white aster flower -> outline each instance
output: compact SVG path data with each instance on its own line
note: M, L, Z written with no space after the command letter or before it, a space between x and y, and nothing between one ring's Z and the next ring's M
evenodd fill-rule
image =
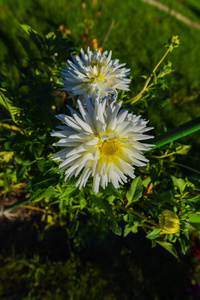
M88 46L87 55L82 48L81 51L81 57L71 55L73 62L69 60L67 62L68 66L63 67L61 74L62 79L61 81L63 84L62 89L71 92L70 97L81 95L80 99L84 101L84 94L86 94L93 99L96 96L97 92L100 94L100 99L104 98L105 96L110 95L117 94L117 89L129 91L128 86L131 80L126 78L125 78L129 73L130 69L120 68L127 64L119 64L119 59L111 60L112 51L107 57L108 52L106 51L101 54L101 52L96 50L93 53Z
M78 99L78 106L81 114L69 107L72 116L62 114L56 116L67 125L57 127L61 130L52 132L51 135L60 139L54 146L59 146L64 148L52 156L53 160L61 161L59 172L65 169L65 181L68 177L77 176L82 172L76 184L80 190L82 186L85 186L90 174L93 178L93 191L97 194L101 185L104 189L110 181L115 188L119 188L119 184L127 182L127 175L134 179L134 166L145 166L148 160L143 155L142 151L150 150L153 145L141 143L140 141L154 137L144 133L154 128L145 126L148 122L133 114L124 109L119 111L123 102L115 103L115 98L110 102L106 97L100 104L98 96L95 100L93 105L91 98L86 97L86 109Z

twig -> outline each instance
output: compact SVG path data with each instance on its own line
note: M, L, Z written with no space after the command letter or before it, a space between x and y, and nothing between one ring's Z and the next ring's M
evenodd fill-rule
M115 20L113 19L107 33L102 44L100 48L104 49L103 48L108 39L113 27L115 23Z

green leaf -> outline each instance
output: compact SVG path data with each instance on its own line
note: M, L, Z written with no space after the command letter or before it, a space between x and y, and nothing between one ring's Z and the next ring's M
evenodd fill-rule
M57 192L55 191L53 186L50 186L46 189L44 197L45 198L49 200L57 195Z
M17 182L19 182L24 178L26 170L27 170L27 166L21 165L23 166L20 166L17 170Z
M196 213L191 213L188 215L189 219L189 223L198 231L200 231L200 214Z
M122 229L116 222L112 222L110 225L110 228L113 232L114 233L117 235L121 236L122 234Z
M20 36L18 36L18 40L19 40L22 46L27 54L27 55L30 60L34 58L34 53L31 49L30 47L30 43L24 38Z
M151 181L151 177L149 176L145 178L142 182L143 185L146 189Z
M159 229L157 228L155 229L149 233L146 237L146 238L151 239L155 239L159 237L160 237L160 236L162 229Z
M179 154L184 155L188 154L188 153L190 150L192 146L190 145L186 145L178 144L176 147L175 152L176 150L176 154Z
M164 241L157 241L156 239L156 243L157 243L167 250L169 252L176 258L179 260L179 258L177 252L175 248L171 243Z
M58 182L59 176L56 174L45 174L47 175L43 176L42 175L37 177L32 180L32 187L36 188L41 187L41 188L44 187L48 188L51 184L52 185L56 186Z
M115 188L114 187L112 184L109 184L105 189L104 191L101 187L100 190L100 191L104 193L105 195L114 196L119 199L122 200L123 200L123 197L119 191Z
M195 202L196 202L200 201L200 194L195 197L187 200L189 200Z
M175 186L180 190L181 194L182 194L185 189L185 188L187 184L187 183L184 179L180 178L177 178L173 176L171 176L172 179Z
M37 34L39 33L30 26L25 24L19 24L22 29L23 29L29 36L31 31L32 32L36 34Z
M185 240L182 238L178 238L178 239L180 243L183 254L185 254L187 250L187 248Z
M191 213L187 216L189 216L189 222L192 223L190 222L195 223L200 223L200 214L198 213Z
M70 239L71 238L73 238L79 227L79 221L78 220L74 218L70 225L70 227L68 231Z
M80 204L80 208L81 210L87 206L87 203L84 191L82 190L84 189L82 189L79 194L78 199Z
M107 202L108 200L109 204L112 204L113 202L116 198L117 197L111 195L107 197Z
M126 237L131 231L132 233L132 226L129 225L131 224L127 224L124 228L124 237Z
M36 192L33 192L30 198L29 199L30 202L36 202L41 200L44 199L46 190L44 187L44 189L40 189Z
M40 158L43 150L44 145L40 143L36 143L32 145L30 145L29 149L32 154L33 152L34 157L36 158Z
M3 151L1 152L0 153L0 161L1 163L4 162L8 163L13 157L14 153L13 151Z
M76 195L77 193L78 188L74 185L70 186L69 186L65 188L63 193L61 194L59 198L60 200L64 199L67 200Z
M126 224L126 226L124 228L124 237L126 237L130 232L135 233L139 232L138 231L138 226L140 226L139 222L135 221L134 224L128 223L130 224Z
M66 215L67 209L67 199L63 198L64 199L60 199L59 204L59 209L61 213L61 214Z
M165 191L159 194L159 197L162 204L165 203L169 203L175 206L179 206L178 205L177 201L173 198L172 192L169 190L167 191Z
M58 170L58 165L56 165L55 161L54 161L50 159L46 161L43 165L43 170L42 168L43 175L50 174L57 174Z
M57 37L56 36L54 32L49 32L49 33L45 35L46 40L47 39L51 39L53 40Z
M103 209L104 210L106 215L109 217L110 217L110 219L116 223L116 220L112 210L112 206L110 205L106 199L100 197L94 196L92 196L92 199L93 205L100 209Z
M45 189L40 189L36 192L33 192L29 200L31 202L37 202L43 200L45 198L49 199L48 200L52 197L56 195L56 192L55 192L53 187L51 186L50 185L47 189L43 188Z
M43 41L43 37L40 35L42 34L40 34L30 26L25 24L19 24L22 29L28 34L39 50L41 49L41 44Z
M130 187L126 194L126 197L128 201L128 204L132 203L130 202L135 202L139 199L141 198L143 190L142 181L140 177L136 177L132 182Z
M11 100L8 98L9 96L8 92L4 89L1 88L0 91L0 104L4 106L9 112L13 121L16 123L17 123L15 118L16 114L18 114L19 113L21 109L14 106Z

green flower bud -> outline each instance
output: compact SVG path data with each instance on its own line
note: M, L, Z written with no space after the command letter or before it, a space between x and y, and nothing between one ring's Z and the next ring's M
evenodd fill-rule
M177 214L172 211L168 210L163 210L160 217L159 226L162 230L161 234L173 234L179 231L179 227L180 221L177 215Z
M171 52L174 50L172 49L179 47L180 42L178 36L172 36L169 40L167 44L165 45L170 51Z

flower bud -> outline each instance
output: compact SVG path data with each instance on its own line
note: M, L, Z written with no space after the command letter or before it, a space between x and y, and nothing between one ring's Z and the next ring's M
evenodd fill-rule
M161 234L173 234L179 231L179 227L180 221L177 215L177 214L172 211L168 210L163 210L160 217L159 226L162 230Z

